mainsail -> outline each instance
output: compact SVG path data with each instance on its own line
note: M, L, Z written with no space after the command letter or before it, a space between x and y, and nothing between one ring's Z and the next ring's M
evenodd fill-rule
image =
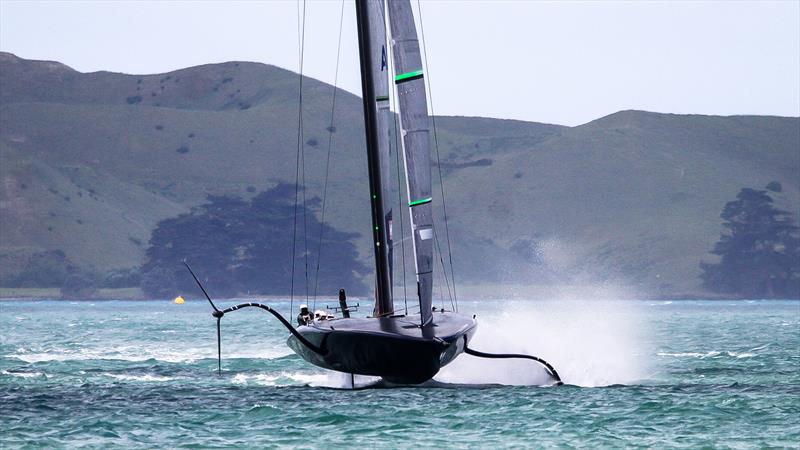
M370 189L376 275L374 316L388 316L393 313L391 274L391 210L388 189L389 154L388 117L388 70L386 62L386 33L383 2L379 0L361 0L356 2L356 6L362 81L362 92L364 109Z
M388 13L391 32L396 89L400 119L408 196L411 220L421 320L421 325L424 326L432 322L433 220L432 213L431 176L429 138L429 130L425 84L423 77L422 63L413 14L409 0L393 0L388 2Z
M390 117L389 86L388 80L389 76L387 42L384 4L384 0L367 0L369 16L371 63L373 78L373 89L377 111L377 131L378 157L380 164L380 177L382 182L380 198L383 204L383 224L381 228L386 246L386 261L390 288L389 291L390 297L376 301L374 315L379 316L391 315L394 311L391 295L393 260L392 223L392 203L390 170L391 152L389 129Z

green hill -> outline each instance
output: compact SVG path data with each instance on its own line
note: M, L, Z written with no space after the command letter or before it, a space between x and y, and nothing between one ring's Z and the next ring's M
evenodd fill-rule
M782 193L773 195L777 206L798 215L800 204L800 118L753 116L723 117L624 111L575 127L483 118L436 117L457 280L464 293L476 295L534 295L562 286L619 285L641 297L702 296L699 262L717 260L710 252L721 231L720 211L743 187L761 188L775 180L783 185ZM0 52L0 283L13 279L37 253L61 250L73 266L97 273L140 267L152 231L158 222L179 215L204 202L208 194L249 198L283 182L294 182L297 133L298 74L267 65L239 62L199 66L159 75L128 75L104 72L79 73L59 63L25 60ZM368 191L360 98L343 91L338 91L326 219L333 228L362 235L356 242L362 262L370 262ZM321 197L333 87L316 80L304 80L304 131L307 195Z

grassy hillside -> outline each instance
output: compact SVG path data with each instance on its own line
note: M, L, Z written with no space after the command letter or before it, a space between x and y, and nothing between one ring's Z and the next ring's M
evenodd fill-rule
M465 169L463 175L473 181L454 192L461 200L453 203L466 207L463 211L454 210L453 216L466 213L469 205L483 205L482 214L476 214L470 225L486 236L503 223L503 234L493 241L503 248L509 248L517 241L530 235L546 243L545 253L552 250L564 269L558 275L581 274L593 280L617 279L636 286L646 293L661 295L697 291L698 260L712 260L707 253L720 234L720 212L726 202L734 198L742 186L763 187L773 179L782 183L785 191L777 199L780 207L798 212L798 119L742 117L727 118L668 115L626 111L571 129L541 143L498 158L488 171L481 168ZM498 181L498 174L508 174Z
M521 289L557 285L618 283L643 296L701 295L699 262L715 260L709 253L721 230L719 213L742 187L762 188L771 181L781 182L784 192L774 196L778 206L797 214L800 209L800 122L799 118L691 116L624 111L575 127L482 118L436 117L436 124L459 287L480 287L487 295L506 295L509 285ZM176 216L203 202L208 194L250 197L281 182L294 182L297 134L298 75L272 66L240 62L200 66L159 75L128 75L103 72L81 74L59 63L25 60L0 52L0 246L0 279L10 278L33 252L60 250L76 265L99 272L140 266L153 227L163 219ZM335 228L363 234L357 245L363 261L371 260L361 99L340 90L337 101L326 218ZM304 133L307 195L321 197L333 87L309 78L304 83Z

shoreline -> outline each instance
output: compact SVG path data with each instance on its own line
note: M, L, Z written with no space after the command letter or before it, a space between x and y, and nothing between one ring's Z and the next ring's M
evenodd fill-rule
M605 295L592 297L591 295L562 297L533 295L529 296L513 295L504 297L498 296L469 296L461 295L461 300L465 302L484 301L532 300L545 302L550 301L632 301L636 302L647 301L767 301L775 300L800 301L800 298L750 298L710 294L706 293L695 295L688 294L655 296L630 297L624 296L616 297ZM65 298L60 295L60 288L0 288L0 302L29 301L88 302L130 301L141 302L172 302L174 299L158 299L144 297L138 288L107 289L101 289L95 296L83 298ZM281 295L226 297L215 297L214 301L272 301L285 302L290 300L288 295ZM373 300L369 297L352 296L347 299L353 302L362 302L371 304ZM317 297L317 301L328 302L338 305L338 297ZM207 301L201 296L181 295L188 301ZM298 304L303 303L306 299L297 297L295 300ZM138 291L136 296L133 291Z
M619 283L584 283L578 284L543 285L533 284L508 284L460 285L456 299L464 302L479 301L532 300L543 301L575 300L580 301L589 299L601 301L606 300L623 301L628 300L651 301L734 300L754 300L753 298L730 294L721 294L699 290L692 290L672 292L648 293L646 289L638 289ZM0 301L18 300L99 301L127 300L132 301L170 301L179 295L187 299L205 299L198 291L192 290L185 292L176 291L173 296L167 299L149 299L139 287L113 288L99 288L91 295L79 298L63 297L60 288L10 288L0 286ZM228 301L236 300L247 301L289 301L290 293L276 295L242 294L230 297L215 296L211 293L213 300ZM373 300L371 291L368 295L348 295L348 299L351 303L362 302L371 304ZM338 295L318 295L315 300L332 303L338 307ZM403 301L402 293L403 285L394 286L395 301L399 303ZM793 298L761 298L756 300L800 300L800 296ZM304 303L307 297L303 295L295 295L295 300L300 303ZM416 296L408 295L408 301L415 301ZM442 297L436 297L434 303L438 304ZM450 297L445 296L445 301L449 303Z

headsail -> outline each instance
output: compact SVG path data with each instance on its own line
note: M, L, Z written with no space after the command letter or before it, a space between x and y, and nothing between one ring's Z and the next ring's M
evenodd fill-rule
M429 139L429 128L425 84L423 77L422 63L413 14L409 0L393 0L388 2L389 21L391 30L396 89L400 119L410 214L411 218L421 320L423 326L432 322L433 220L432 214L431 173Z

